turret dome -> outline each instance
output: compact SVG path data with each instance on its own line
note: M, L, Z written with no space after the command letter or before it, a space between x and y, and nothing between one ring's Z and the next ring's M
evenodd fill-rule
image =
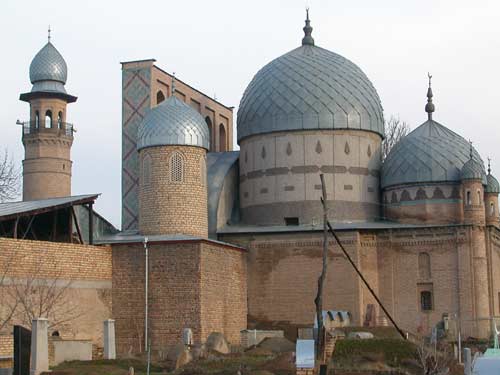
M67 66L63 57L50 41L49 41L34 57L31 63L29 71L31 83L35 84L36 82L43 81L56 81L65 84L67 79Z
M485 176L484 167L483 163L478 161L478 160L471 157L463 166L461 170L461 180L467 180L474 179L483 180Z
M244 138L253 135L280 131L301 130L354 129L370 131L384 137L384 128L383 111L378 94L368 78L359 67L349 60L335 53L315 45L311 35L312 29L308 16L301 46L277 58L266 65L256 74L246 89L240 103L237 119L238 142Z
M500 185L498 181L493 175L489 174L487 176L487 184L485 189L485 193L492 193L499 194L500 192Z
M209 131L208 127L203 118L199 113L176 97L172 96L157 106L148 111L138 129L138 136L137 151L147 147L170 145L185 145L201 147L208 150L210 141Z

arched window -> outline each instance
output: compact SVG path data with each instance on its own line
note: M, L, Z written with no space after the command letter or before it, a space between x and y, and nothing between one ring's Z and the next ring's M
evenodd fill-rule
M207 124L209 131L209 144L210 142L209 148L211 151L215 151L214 147L212 145L214 144L213 139L213 129L212 122L209 116L206 116L205 120Z
M220 124L219 127L219 151L222 152L227 151L226 147L227 147L226 137L226 133L225 128L223 124Z
M57 125L58 123L58 129L61 129L62 127L62 113L60 110L58 113Z
M49 110L47 110L45 116L45 128L51 128L52 126L52 112Z
M430 256L427 252L423 252L418 254L418 262L419 278L421 279L425 279L427 280L431 278L431 267Z
M150 185L151 181L151 166L152 162L151 157L150 155L145 155L143 159L142 169L143 185L146 186Z
M421 310L424 311L428 311L433 309L432 292L428 291L422 291L420 295L421 299Z
M493 202L490 202L490 216L494 216L495 214L495 206Z
M478 204L479 205L483 204L482 203L482 195L480 190L477 190Z
M170 158L170 181L173 182L183 182L184 178L184 164L182 155L178 152L173 152L173 153Z
M204 186L206 185L207 175L206 166L206 162L205 157L201 157L200 160L200 181L202 186Z
M468 191L466 193L466 204L468 205L472 205L471 197L471 193L472 192Z
M161 90L157 92L156 97L156 104L159 104L165 100L165 97L162 91Z
M38 129L40 124L39 125L40 118L39 111L36 111L35 114L35 128Z

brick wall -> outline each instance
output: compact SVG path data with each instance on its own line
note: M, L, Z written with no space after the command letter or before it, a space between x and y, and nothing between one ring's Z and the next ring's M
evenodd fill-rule
M211 331L224 333L232 343L239 344L239 332L246 327L246 279L245 254L239 250L210 242L199 241L179 242L150 243L149 248L150 265L149 280L149 323L152 348L159 350L165 350L170 346L181 342L183 328L192 328L194 342L204 341ZM113 316L116 321L116 336L118 353L143 351L145 275L145 258L142 244L113 245Z
M203 342L211 332L221 332L232 345L240 345L240 332L247 327L247 276L246 253L242 251L228 248L218 245L203 243L201 247L201 315L202 319L201 336Z
M102 337L102 321L109 318L111 313L111 249L105 246L99 247L95 246L50 242L22 240L0 238L0 276L7 269L3 283L0 287L0 296L7 304L14 288L22 291L28 290L27 285L42 285L42 289L54 283L62 287L54 290L61 293L61 297L57 300L56 317L48 315L49 322L66 321L50 328L50 332L57 330L62 337L77 339L90 339L101 345ZM22 323L22 317L19 312L12 320L12 324ZM9 325L6 330L11 331L13 326ZM36 293L41 292L36 288Z
M142 234L188 234L196 236L207 237L208 233L207 210L207 195L206 178L201 175L202 170L206 173L206 167L201 169L201 164L206 162L206 150L199 147L183 146L164 146L160 147L151 147L140 151L140 162L143 166L145 158L149 159L150 178L146 178L142 172L140 178L140 198L139 227ZM170 177L170 159L173 152L178 152L182 155L184 170L182 182L171 182Z

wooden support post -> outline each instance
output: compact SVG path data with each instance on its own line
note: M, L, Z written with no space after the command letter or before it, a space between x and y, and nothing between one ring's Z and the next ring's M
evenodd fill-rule
M71 206L71 212L74 220L78 235L80 243L82 244L84 243L83 241L81 232L78 220L74 210L74 206Z
M94 240L93 236L94 232L93 213L93 203L89 203L88 205L89 213L89 244L92 245L93 245Z
M52 241L56 241L57 235L57 220L58 212L56 209L53 214L53 218L52 235Z
M13 238L17 239L18 237L18 226L20 217L18 216L15 221L13 233Z
M23 235L22 239L25 239L32 226L34 220L36 215L32 215L29 222L27 227Z
M72 237L73 231L73 219L71 211L71 207L67 209L68 219L68 228L69 242L72 243L73 243L73 235Z

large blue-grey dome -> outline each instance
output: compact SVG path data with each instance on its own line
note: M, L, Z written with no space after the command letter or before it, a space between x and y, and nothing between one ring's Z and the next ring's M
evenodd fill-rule
M462 167L470 160L471 148L470 143L462 137L434 120L430 119L424 123L398 142L388 155L382 166L381 183L382 188L396 185L422 183L445 182L459 182L462 177ZM475 174L480 173L484 185L486 185L486 174L484 170L484 164L478 152L472 148L472 158L474 162L468 164L469 168L473 164Z
M237 117L237 127L238 141L252 135L280 131L322 129L357 129L375 132L384 137L383 111L378 94L370 81L360 68L347 59L331 51L315 46L311 34L312 29L307 18L304 30L306 34L301 46L281 56L264 66L255 76L246 89L241 100Z
M36 82L43 81L56 81L65 84L67 79L67 66L65 60L51 42L49 41L34 57L31 63L29 71L31 83L35 84Z
M209 148L210 139L208 126L202 116L195 110L174 96L172 96L159 105L149 110L146 114L138 129L138 134L137 151L147 147L171 145L185 145L202 147L208 150Z

